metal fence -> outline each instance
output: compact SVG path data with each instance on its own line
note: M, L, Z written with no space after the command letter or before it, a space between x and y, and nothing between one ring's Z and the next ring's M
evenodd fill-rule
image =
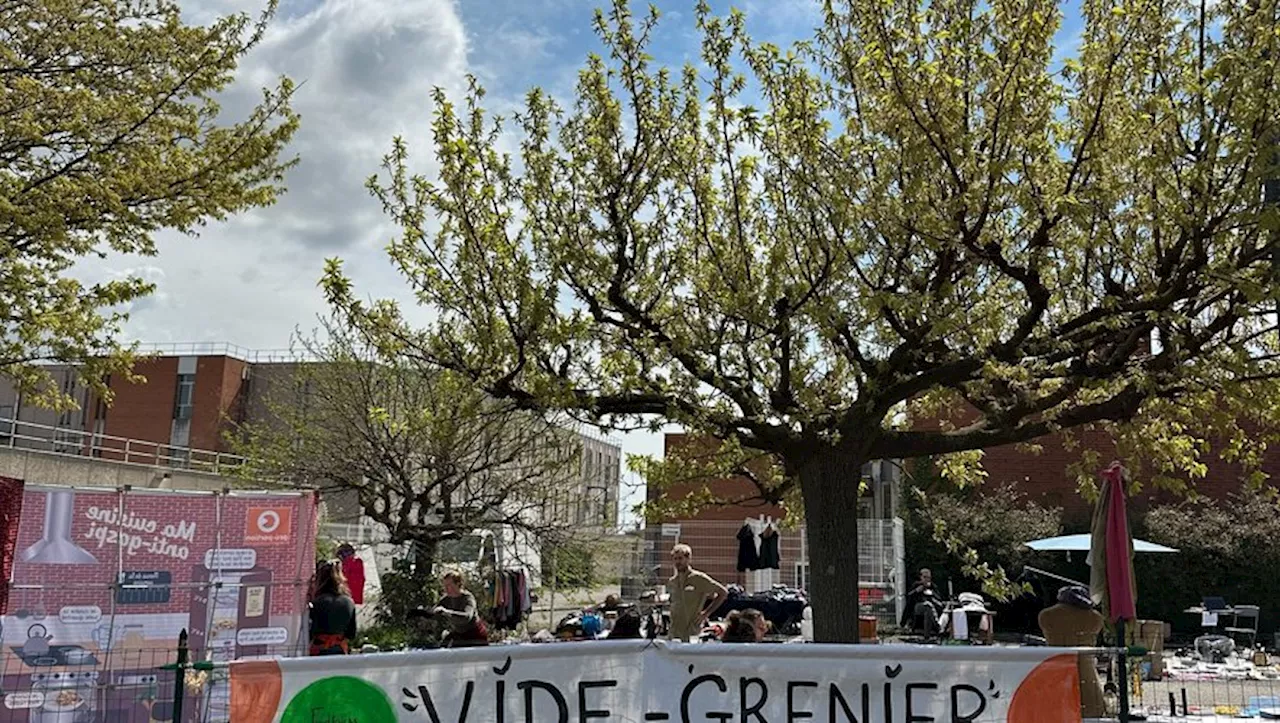
M244 457L223 452L163 444L150 441L120 437L71 428L46 425L9 418L0 418L0 447L96 459L157 467L165 467L219 475L231 475L246 462Z
M214 584L120 585L97 594L92 585L64 586L59 596L75 596L85 605L46 609L40 601L55 598L54 591L33 586L11 585L0 653L0 686L5 694L0 723L11 720L68 723L178 721L229 722L229 693L225 679L225 663L239 659L305 655L305 622L298 616L275 616L266 630L237 630L237 617L256 604L253 590L259 590L265 607L274 596L304 596L306 581L224 582ZM175 641L181 634L188 661L199 666L188 671L184 677L187 715L182 718L165 717L168 711L182 708L172 667L180 659ZM102 610L102 617L88 638L71 634L80 621L67 616L94 609ZM146 608L163 605L177 612L136 615L124 614L129 606L116 604L122 598ZM142 601L145 595L158 602L163 595L165 603Z
M174 645L114 651L109 665L99 660L65 661L55 668L32 674L24 651L10 646L0 652L0 663L6 694L0 721L50 721L84 723L155 723L177 721L188 723L223 723L229 720L229 683L227 662L188 648L185 631ZM1167 678L1156 681L1142 680L1152 656L1143 649L1122 650L1099 648L1077 650L1085 665L1096 665L1100 686L1105 686L1102 711L1081 710L1082 720L1195 722L1261 719L1280 708L1280 680L1271 676L1270 663L1248 669L1235 662L1194 666L1197 679ZM1121 654L1128 655L1130 716L1120 715L1116 662ZM289 657L299 653L292 647L267 650L259 657ZM993 712L969 720L973 723L1002 723L1004 719ZM336 674L346 665L341 658L333 658ZM877 696L871 711L878 716L880 702ZM1178 659L1175 653L1164 653L1165 661ZM861 706L850 698L854 710Z
M778 568L750 571L738 571L739 541L737 537L747 520L700 520L696 519L652 525L646 530L643 554L632 576L636 587L649 587L664 584L671 574L669 550L676 543L689 544L694 550L693 566L723 583L741 585L747 593L763 591L779 584L804 590L809 582L809 558L805 526L789 528L773 523L778 535ZM885 626L896 623L902 612L900 607L904 592L905 564L902 520L897 519L858 519L860 601L848 601L851 609L859 605L877 616ZM756 519L749 524L760 528L762 520Z

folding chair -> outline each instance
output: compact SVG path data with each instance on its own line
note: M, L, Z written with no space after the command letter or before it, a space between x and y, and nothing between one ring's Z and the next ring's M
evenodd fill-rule
M1260 613L1260 607L1255 605L1237 605L1232 608L1231 613L1232 620L1231 625L1224 628L1224 632L1233 639L1237 635L1243 636L1247 639L1249 647L1255 647L1258 630Z

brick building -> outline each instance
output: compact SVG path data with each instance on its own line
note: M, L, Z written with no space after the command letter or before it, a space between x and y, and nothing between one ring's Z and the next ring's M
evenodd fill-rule
M1091 505L1077 492L1075 479L1068 472L1069 467L1079 462L1086 451L1096 452L1103 465L1115 458L1115 447L1110 437L1103 431L1087 431L1079 434L1079 447L1067 449L1059 435L1051 435L1036 441L1042 448L1039 453L1020 450L1015 444L985 449L982 464L988 475L988 486L1012 484L1030 500L1043 505L1062 508L1065 523L1074 531L1083 531L1092 511ZM1203 459L1208 471L1203 479L1195 481L1195 490L1200 494L1213 499L1223 499L1240 490L1244 469L1238 464L1219 459L1217 444L1211 450ZM1152 505L1175 502L1179 498L1166 491L1146 489L1130 502L1135 509L1142 510ZM1272 448L1264 455L1262 467L1273 483L1280 482L1280 451Z
M736 570L738 543L736 535L746 522L781 518L785 511L770 505L747 503L706 509L695 514L659 520L647 530L648 566L660 581L671 574L667 551L678 540L694 547L694 565L726 583L738 583L753 591L778 582L803 588L807 578L808 556L803 535L803 521L792 520L781 528L781 568L768 576ZM1105 432L1081 432L1080 445L1069 450L1057 434L1037 440L1042 449L1037 453L1009 445L986 449L983 463L991 487L1013 483L1028 500L1062 509L1067 532L1086 532L1093 508L1077 493L1075 480L1067 470L1088 451L1095 452L1105 463L1115 457L1115 446ZM906 575L899 505L902 481L901 465L873 462L862 470L862 478L869 482L870 492L859 509L860 579L864 581L863 600L872 603L883 599L886 607ZM1220 500L1239 490L1243 473L1240 465L1224 462L1213 453L1205 458L1207 477L1195 484L1199 493ZM740 498L752 494L752 483L738 477L684 486L665 491L668 499L679 499L704 486L719 499ZM1168 503L1178 499L1166 492L1147 490L1130 503L1138 512L1155 503ZM683 434L667 434L665 440L665 455L678 455L696 441ZM1280 481L1280 451L1272 450L1264 458L1263 471ZM659 492L649 489L650 500Z
M232 424L245 420L246 401L253 388L252 371L275 364L265 353L251 352L229 345L189 346L190 354L174 346L175 353L160 352L135 364L134 372L143 378L135 384L118 377L107 380L115 398L110 408L78 382L74 367L56 366L49 369L59 387L78 403L79 408L58 413L27 403L6 380L0 380L0 419L12 424L51 428L64 432L67 439L83 439L85 433L149 443L160 447L187 448L218 452L230 451L225 435ZM102 450L104 458L119 457L110 450ZM17 446L22 446L21 438L28 435L19 430Z
M7 380L0 378L0 445L97 457L108 460L180 467L208 464L215 455L228 455L232 450L226 435L239 424L270 420L270 406L291 399L280 392L282 385L292 385L301 364L308 363L287 350L256 351L218 342L144 347L142 351L153 355L137 363L133 371L144 379L134 384L119 377L108 380L115 397L109 408L78 383L73 367L50 367L55 383L79 404L79 409L59 413L26 403ZM573 523L611 530L617 527L621 477L621 447L609 441L579 434L582 450L578 483L571 495ZM358 507L330 496L328 521L359 527ZM295 398L305 404L305 391Z

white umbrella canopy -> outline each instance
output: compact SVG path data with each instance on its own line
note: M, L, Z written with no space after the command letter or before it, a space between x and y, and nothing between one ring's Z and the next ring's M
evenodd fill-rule
M1077 551L1088 552L1091 548L1091 535L1086 533L1053 537L1036 540L1025 543L1025 546L1038 551L1057 551L1070 552ZM1176 553L1180 550L1159 544L1141 540L1135 538L1133 541L1134 551L1140 553Z

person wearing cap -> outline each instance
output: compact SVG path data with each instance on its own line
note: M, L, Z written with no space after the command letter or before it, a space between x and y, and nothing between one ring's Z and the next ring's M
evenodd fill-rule
M1088 589L1081 586L1072 585L1061 588L1057 596L1058 603L1042 611L1039 616L1039 624L1046 640L1051 646L1070 647L1093 647L1104 624L1103 616L1095 609ZM1078 662L1083 718L1099 718L1105 714L1102 685L1098 677L1094 656L1090 654L1080 654Z

